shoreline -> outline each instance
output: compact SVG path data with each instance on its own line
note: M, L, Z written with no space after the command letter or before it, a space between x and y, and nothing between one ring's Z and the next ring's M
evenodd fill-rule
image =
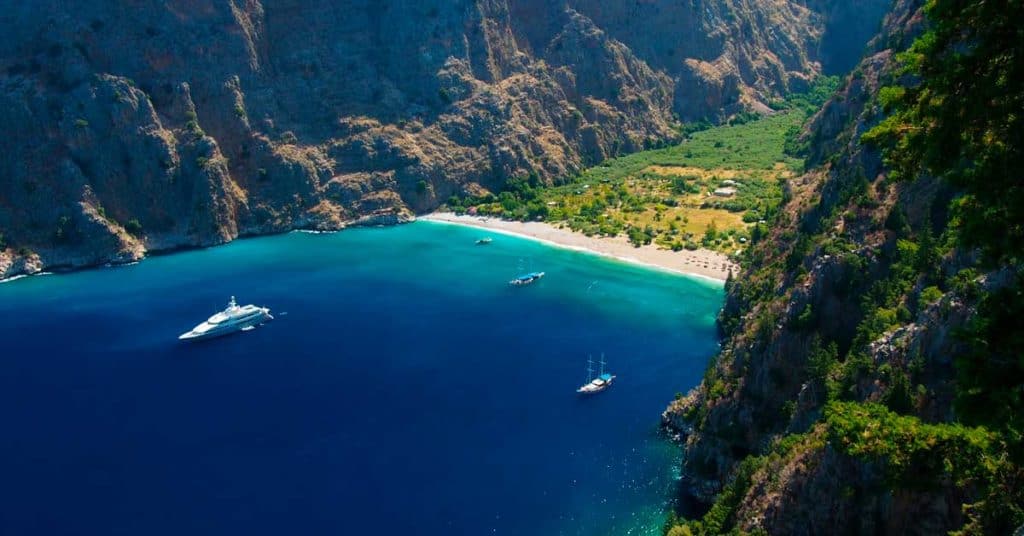
M418 221L423 221L477 228L536 241L552 246L591 254L673 273L724 283L731 269L734 277L739 274L739 267L723 254L705 249L691 251L685 250L678 252L659 248L653 244L637 247L629 243L625 237L591 237L543 222L523 222L471 215L459 215L449 212L436 212L416 217Z
M539 242L554 247L586 253L658 270L697 278L720 284L724 282L731 267L734 276L739 275L739 267L722 254L704 249L676 252L649 245L636 248L624 237L591 237L542 222L519 222L479 216L459 215L448 212L435 212L419 216L414 220L477 228ZM85 265L46 265L40 262L31 266L34 270L25 265L0 278L0 284L34 276L76 272L84 270L132 265L150 257L163 256L196 249L204 249L215 245L175 247L148 251L139 259L127 259L122 262L112 260ZM335 230L292 229L278 233L242 235L231 241L294 232L318 234L340 232L346 228Z

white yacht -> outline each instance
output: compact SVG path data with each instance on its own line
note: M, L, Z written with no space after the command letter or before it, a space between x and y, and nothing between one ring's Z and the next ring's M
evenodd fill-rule
M268 308L252 305L238 306L233 295L227 308L215 314L191 330L179 336L179 340L196 340L216 337L229 334L238 331L248 331L265 322L274 319Z

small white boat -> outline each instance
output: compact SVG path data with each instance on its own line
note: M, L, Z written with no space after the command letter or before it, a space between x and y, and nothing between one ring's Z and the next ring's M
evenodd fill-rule
M228 305L224 310L215 314L191 330L179 336L179 340L197 340L217 337L240 331L249 331L269 320L273 320L269 308L261 307L251 304L243 306L238 306L233 295Z
M544 277L545 273L543 272L532 272L517 277L508 283L512 286L523 286L531 284L535 282Z
M592 359L588 357L588 378L586 383L577 389L577 393L584 394L592 394L600 392L610 387L616 376L611 374L605 373L604 368L606 362L602 353L600 364L601 368L598 377L593 378Z
M476 245L488 245L492 243L493 239L490 237L486 237L479 239L476 241Z

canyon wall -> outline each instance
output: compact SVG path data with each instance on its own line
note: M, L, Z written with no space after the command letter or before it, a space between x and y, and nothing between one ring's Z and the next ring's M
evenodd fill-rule
M936 239L951 223L950 203L958 191L932 176L893 181L878 149L862 141L862 136L886 117L879 89L902 80L896 53L905 50L926 25L921 0L899 0L865 55L832 99L816 115L803 132L808 172L787 182L782 210L768 234L753 249L743 274L727 287L727 301L719 319L726 338L699 387L668 405L662 422L685 443L682 495L691 521L674 527L668 534L715 534L735 529L748 534L947 534L970 525L969 535L1002 522L972 514L994 499L983 494L980 475L957 476L957 464L978 463L967 455L947 456L945 441L985 432L962 427L955 406L958 379L956 363L971 351L962 333L975 319L980 297L1013 281L1011 268L976 274L977 251L939 246Z

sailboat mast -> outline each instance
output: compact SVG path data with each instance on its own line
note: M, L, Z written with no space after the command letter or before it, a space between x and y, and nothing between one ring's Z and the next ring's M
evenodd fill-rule
M593 357L588 355L588 365L587 370L588 374L587 377L587 381L588 383L593 380L592 358Z
M604 355L602 352L600 362L600 374L603 376L605 374L604 370L605 362Z

